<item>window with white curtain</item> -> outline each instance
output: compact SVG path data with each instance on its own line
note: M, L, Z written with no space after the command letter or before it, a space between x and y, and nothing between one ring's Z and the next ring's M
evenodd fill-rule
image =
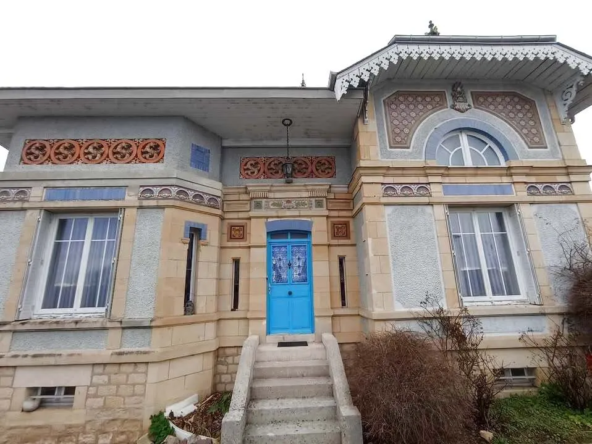
M516 266L517 262L514 256L516 251L513 238L518 233L510 233L508 229L506 209L449 209L449 220L455 264L460 293L465 301L488 301L492 302L524 299L519 282L519 273Z
M55 215L50 225L49 236L51 244L47 250L46 261L49 265L44 279L45 285L38 306L38 313L45 314L68 312L85 313L104 312L108 301L114 268L119 222L118 214L102 214L98 215Z
M467 131L458 131L449 134L441 141L436 150L436 160L439 165L454 166L500 166L506 164L500 149L492 140L478 133Z

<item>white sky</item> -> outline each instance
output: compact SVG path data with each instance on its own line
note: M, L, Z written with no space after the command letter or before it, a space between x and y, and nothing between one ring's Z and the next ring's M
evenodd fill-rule
M592 55L592 37L590 22L592 3L588 0L573 0L565 4L547 0L443 1L394 1L276 0L208 1L56 0L0 0L0 86L298 86L303 72L308 86L326 86L330 70L338 71L386 45L393 34L424 34L431 18L443 34L508 35L555 34L561 42ZM578 144L588 163L592 163L592 108L578 115L574 127ZM6 150L0 147L0 172L5 162Z

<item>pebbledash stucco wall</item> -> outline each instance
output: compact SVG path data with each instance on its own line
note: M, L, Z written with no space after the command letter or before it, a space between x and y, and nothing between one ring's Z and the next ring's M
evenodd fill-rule
M23 117L18 120L10 145L5 171L57 171L62 172L85 171L98 171L121 172L128 177L144 172L172 169L190 172L198 176L205 177L216 181L220 181L221 138L183 117L83 117L49 117L35 118ZM37 165L24 165L20 163L25 140L30 139L109 139L112 138L128 139L143 138L166 138L165 154L163 163L107 164ZM192 143L210 150L210 160L209 173L191 166L191 149Z
M153 317L156 300L156 294L159 272L159 265L164 215L164 209L138 209L136 219L136 225L132 250L129 283L125 304L124 318L140 318L149 319Z
M566 262L566 255L574 245L589 245L577 204L538 204L533 206L533 216L536 224L546 266L548 270L548 274L555 301L560 304L565 303L569 287L569 283L561 272Z
M286 155L286 148L268 148L254 147L246 148L224 147L222 153L222 183L226 186L236 186L250 184L256 184L260 185L284 183L284 179L242 179L240 176L240 168L241 158L246 157L280 157ZM334 178L316 178L294 179L294 183L318 183L341 184L347 185L350 181L352 173L349 148L314 147L300 148L290 148L290 154L292 157L303 156L335 156L336 173Z
M394 205L385 207L389 243L395 307L397 309L406 309L419 308L421 303L428 294L445 304L444 292L438 246L435 228L433 209L431 205Z
M515 91L535 101L547 144L547 148L529 149L519 133L503 120L487 112L476 109L470 109L464 113L460 113L447 107L427 117L416 129L409 149L389 149L384 107L384 100L397 91L445 91L449 105L451 102L450 89L453 82L384 82L372 90L374 102L380 158L386 160L415 160L434 159L435 147L444 135L452 131L463 129L482 131L496 140L502 147L510 160L557 160L562 158L557 137L554 131L550 112L542 90L524 85L512 84L463 82L467 97L470 97L471 90L482 91Z
M26 211L1 211L0 214L0 318L2 316L4 308L4 303L7 299L11 280L13 267L15 263L17 251L19 247L21 230L24 222Z

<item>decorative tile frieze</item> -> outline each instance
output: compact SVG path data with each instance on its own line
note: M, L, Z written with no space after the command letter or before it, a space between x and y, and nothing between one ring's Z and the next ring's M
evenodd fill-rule
M535 101L516 92L477 92L473 91L472 95L474 107L490 113L498 117L503 120L511 126L520 134L527 144L529 148L546 148L546 141L536 103Z
M531 184L527 184L527 195L535 196L540 195L570 195L574 194L570 184L566 183L533 183Z
M385 99L384 104L385 116L387 124L389 143L390 148L409 148L414 132L422 121L432 114L447 107L447 101L445 92L441 91L398 91Z
M21 164L32 165L98 164L124 164L147 163L163 163L166 144L166 139L27 139L24 145L21 158Z
M221 207L221 198L199 191L189 189L184 187L174 186L141 186L138 197L141 200L150 200L154 199L167 200L177 200L189 202L199 205L220 209Z
M283 179L282 164L286 161L287 157L242 157L240 164L240 179ZM294 170L293 177L297 179L304 178L334 178L336 174L335 156L299 156L290 158L294 165Z
M426 184L383 184L382 187L383 197L424 197L431 196L431 190L430 185Z
M236 223L238 222L231 222L227 224L227 242L237 242L246 241L247 231L247 222Z
M463 86L461 82L457 82L452 85L451 95L453 103L450 108L455 110L461 113L464 113L473 107L469 102Z
M261 200L252 200L252 209L256 211L259 210L321 210L325 209L325 199L261 199Z
M44 194L43 201L81 201L104 200L124 200L126 195L126 187L70 187L68 188L46 188Z
M350 225L349 221L345 221L341 220L342 221L331 221L331 239L336 240L348 240L351 238L350 231Z
M15 201L29 201L30 198L31 188L0 188L0 202Z

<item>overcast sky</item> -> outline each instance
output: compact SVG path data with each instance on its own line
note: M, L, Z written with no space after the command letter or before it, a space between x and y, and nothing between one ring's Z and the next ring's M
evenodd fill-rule
M104 0L50 1L0 0L0 86L298 86L303 72L308 86L326 86L330 70L338 71L386 45L393 34L424 34L431 18L443 34L502 35L555 34L561 42L592 55L591 8L589 0L573 0L565 4L556 1L496 0L491 2L465 1L332 1L326 0L224 1L158 1ZM577 116L574 128L579 146L588 163L592 163L592 108ZM0 147L0 171L5 163L6 151Z

